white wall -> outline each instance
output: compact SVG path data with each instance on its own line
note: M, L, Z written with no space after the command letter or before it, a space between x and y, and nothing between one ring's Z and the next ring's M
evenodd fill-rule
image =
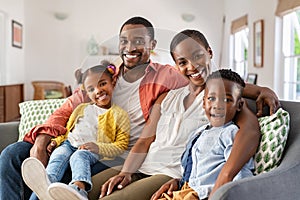
M32 99L33 95L33 89L30 82L34 80L57 80L71 85L75 85L74 70L79 67L86 55L86 44L93 34L100 44L108 44L113 52L117 52L117 38L120 27L129 17L140 15L150 20L157 29L155 38L158 40L157 51L163 52L168 50L170 41L176 32L187 28L198 29L206 35L214 53L213 62L215 66L229 67L229 41L231 21L247 13L250 31L249 40L249 72L258 73L258 84L274 88L274 52L275 8L277 4L277 0L266 0L262 1L256 0L182 0L154 0L148 2L137 0L125 0L121 1L115 0L26 0L0 0L0 9L8 13L8 21L7 26L9 31L11 19L15 19L23 24L24 32L24 48L20 49L11 47L11 33L7 32L7 37L6 76L7 82L25 82L25 100ZM265 19L264 67L260 68L253 67L253 22L259 19ZM53 17L55 11L66 12L69 16L66 20L60 21ZM187 12L195 15L195 20L191 22L186 22L181 19L181 14ZM172 62L167 52L164 58L158 57L153 58L163 62ZM222 22L224 14L226 17L224 41L222 44L223 29ZM222 59L220 63L220 52L222 52Z
M2 27L5 29L0 31L0 32L4 34L4 44L1 43L1 51L0 74L1 72L0 79L0 85L8 84L23 83L24 81L24 72L25 68L24 61L24 48L20 49L12 46L12 19L24 25L24 0L0 0L0 12L4 14L4 23Z
M230 61L229 58L229 42L231 22L236 19L248 13L249 40L248 60L249 72L256 73L258 74L258 84L262 86L267 86L274 89L274 56L275 58L274 52L275 25L275 12L277 4L277 0L242 0L244 1L236 0L224 0L225 4L224 11L226 16L225 35L225 40L223 52L224 54L222 62L224 66L229 66ZM262 68L254 67L253 56L253 23L260 19L264 19L264 63Z
M25 7L26 39L25 65L26 69L25 75L26 91L26 99L32 99L33 88L29 83L33 80L44 80L49 79L63 81L64 83L74 85L75 82L73 73L80 64L87 54L86 51L86 44L93 34L99 43L110 43L112 51L117 51L117 42L113 43L106 41L114 39L116 41L121 25L129 18L136 15L144 16L151 21L156 28L158 28L156 35L158 41L157 50L161 51L168 50L170 41L176 32L188 28L200 29L208 38L212 47L215 51L215 59L218 59L218 51L221 38L220 34L223 12L223 6L222 1L218 0L205 1L203 0L153 0L148 2L137 0L111 0L109 1L103 0L26 0ZM67 12L69 16L65 21L60 21L54 18L53 13L56 11ZM197 16L193 22L186 22L181 19L181 14L185 12L191 13ZM162 61L170 60L169 56L168 58L155 58Z

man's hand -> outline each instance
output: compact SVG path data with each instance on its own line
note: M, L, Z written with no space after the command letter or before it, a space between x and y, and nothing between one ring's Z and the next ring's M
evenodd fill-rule
M33 157L34 157L41 161L46 168L49 158L49 156L47 151L47 147L51 140L51 136L45 134L41 134L37 136L35 142L33 146L30 150L30 156Z
M117 186L117 189L122 189L126 186L131 183L131 174L129 173L122 173L121 171L121 173L111 178L102 185L101 190L100 198L101 198L107 195L110 195L116 186Z
M170 180L160 187L160 189L158 190L152 195L151 200L156 200L161 197L161 196L163 193L167 193L170 196L172 196L173 192L174 191L178 190L179 180L177 179L172 179Z
M263 113L263 107L266 105L268 105L270 109L270 115L274 114L280 107L280 102L276 94L270 89L266 87L261 87L260 92L256 100L257 114L255 114L259 117L261 117Z

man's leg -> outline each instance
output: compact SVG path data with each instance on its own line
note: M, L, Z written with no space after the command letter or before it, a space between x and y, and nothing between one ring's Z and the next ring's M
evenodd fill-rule
M137 200L141 200L141 199L145 200L150 199L153 194L154 193L165 183L171 179L172 178L166 175L153 175L133 182L124 188L123 189L114 191L113 193L108 196L100 199L103 200L107 200L105 199L114 200L124 199Z
M21 173L21 166L23 161L30 156L30 150L33 145L29 143L25 142L18 142L12 144L8 146L1 152L0 161L0 199L15 199L17 200L22 199L27 199L31 196L31 191L26 185L23 181Z

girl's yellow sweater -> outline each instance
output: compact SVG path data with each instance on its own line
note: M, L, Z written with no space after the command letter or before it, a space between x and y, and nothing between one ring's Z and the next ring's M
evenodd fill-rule
M117 156L123 153L128 147L129 140L130 134L130 123L129 118L127 112L118 106L114 104L104 113L98 116L98 123L97 140L96 144L98 145L99 149L99 154L102 159L112 159ZM82 103L74 110L69 119L66 127L68 132L64 135L59 136L52 140L56 141L57 145L58 146L67 139L68 135L75 125L80 117L84 116L84 110L87 105L90 105L90 103Z

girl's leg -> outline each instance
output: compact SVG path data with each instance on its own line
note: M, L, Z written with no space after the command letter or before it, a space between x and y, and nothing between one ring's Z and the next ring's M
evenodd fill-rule
M68 185L60 183L52 183L48 188L49 195L54 199L62 199L60 200L69 199L87 199L88 194L86 193L92 188L91 175L91 165L95 164L99 159L99 155L91 152L87 150L76 150L70 158L70 165L72 172L72 180ZM76 184L80 182L82 184Z
M100 158L98 154L93 153L87 150L76 150L78 151L74 152L70 159L70 164L72 172L72 180L70 184L74 183L76 181L80 181L85 183L86 185L85 191L90 191L92 187L91 174L91 166L98 162L99 158Z
M72 147L67 139L63 144L56 148L51 155L46 170L49 177L49 179L52 183L61 181L63 176L65 172L69 166L69 161L71 156L76 150L76 148Z

